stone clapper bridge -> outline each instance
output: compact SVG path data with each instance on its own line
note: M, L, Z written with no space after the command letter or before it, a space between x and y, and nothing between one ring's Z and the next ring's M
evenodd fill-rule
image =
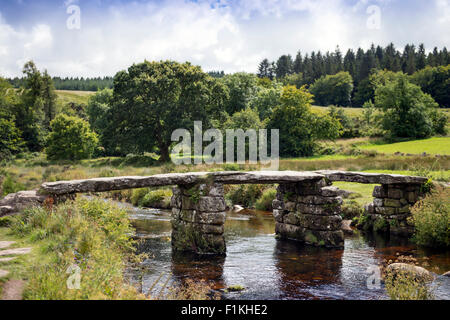
M413 231L407 220L410 215L410 208L419 198L422 188L427 178L401 175L336 171L316 171L312 172L278 171L233 172L205 172L161 174L147 177L122 177L102 178L44 183L39 191L25 191L9 195L0 201L0 216L17 212L26 206L44 203L49 196L56 201L70 197L77 193L101 192L145 187L174 186L171 202L172 210L172 249L178 251L191 251L201 254L225 254L224 224L226 219L226 208L223 184L278 184L276 199L273 200L273 214L276 221L276 233L279 238L299 241L307 245L319 246L331 248L344 248L344 235L341 229L341 206L343 201L338 188L332 186L332 181L341 181L380 185L373 190L374 202L365 206L369 219L373 222L379 220L386 225L392 234L409 234Z

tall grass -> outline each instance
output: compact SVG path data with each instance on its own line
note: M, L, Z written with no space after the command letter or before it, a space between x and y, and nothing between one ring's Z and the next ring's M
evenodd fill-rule
M132 230L127 214L124 210L100 200L80 199L52 208L35 208L26 210L24 214L12 220L10 227L14 234L37 244L41 253L46 257L42 262L38 259L28 268L28 282L24 295L25 299L41 300L106 299L141 299L146 298L124 281L123 272L126 264L136 260L134 253L134 243L129 236ZM67 285L68 270L75 267L81 268L81 281L79 290L69 289Z

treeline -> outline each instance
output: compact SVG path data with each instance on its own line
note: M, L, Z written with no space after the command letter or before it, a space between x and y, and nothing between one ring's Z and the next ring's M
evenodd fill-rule
M360 108L368 99L367 92L369 84L369 77L375 70L386 70L396 72L402 72L411 75L428 67L446 66L450 64L450 55L446 47L440 51L436 46L432 52L426 53L425 47L422 43L417 47L412 44L407 44L401 53L392 43L384 48L373 44L367 51L359 47L356 51L349 49L344 55L338 46L334 52L323 53L320 51L303 54L299 51L294 59L291 55L282 55L274 63L265 58L259 65L257 75L261 78L267 77L272 80L285 81L292 83L298 86L305 85L311 86L317 80L328 75L334 75L340 72L348 72L353 82L350 105Z
M56 90L64 90L87 91L96 91L101 90L107 88L112 88L113 84L113 77L107 77L85 78L81 77L81 78L75 77L77 78L67 77L63 78L59 77L52 77L53 83ZM27 80L24 78L16 77L8 80L13 86L15 88L19 88L24 87Z
M224 133L229 129L280 129L280 157L308 156L333 152L322 147L320 141L367 136L383 137L392 140L399 138L420 138L446 134L448 120L445 114L439 110L438 100L449 101L450 66L427 67L411 75L402 72L372 69L367 79L367 97L364 101L362 115L350 117L340 108L332 107L319 112L311 108L312 102L327 105L350 105L353 82L351 74L346 71L320 77L308 86L297 83L300 74L289 74L281 78L260 77L250 73L237 73L214 77L189 63L180 63L173 61L150 62L146 61L119 72L114 76L112 89L106 88L98 92L90 98L87 106L70 103L61 106L57 104L53 81L46 71L40 72L32 61L25 64L23 87L15 90L7 80L0 78L0 160L25 151L44 151L49 159L67 159L74 160L98 156L122 156L150 152L160 154L160 161L169 161L171 149L178 143L172 141L172 133L179 128L193 129L194 121L202 121L204 130L215 127Z

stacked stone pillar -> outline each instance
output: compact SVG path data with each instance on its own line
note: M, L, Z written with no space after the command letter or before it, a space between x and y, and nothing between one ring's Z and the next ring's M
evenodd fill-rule
M407 220L410 216L410 208L418 201L421 194L421 184L386 184L375 187L373 193L374 201L366 207L366 211L371 221L370 221L375 231L388 232L395 235L410 236L414 231L414 226Z
M226 217L223 184L212 183L210 184L181 185L173 189L173 194L171 203L172 207L172 246L175 251L185 251L194 252L198 254L225 254L226 249L224 235L224 225Z
M294 240L310 245L315 246L335 248L343 248L344 244L344 235L341 226L342 219L340 215L342 202L342 198L338 196L338 189L327 185L326 179L319 179L293 183L286 183L280 184L277 190L277 197L273 202L273 212L276 222L276 233L280 238Z

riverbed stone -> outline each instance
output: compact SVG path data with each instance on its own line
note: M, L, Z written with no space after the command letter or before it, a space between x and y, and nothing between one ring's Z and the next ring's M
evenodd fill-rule
M392 272L393 274L404 273L405 273L419 280L423 281L430 282L434 280L434 277L431 272L419 266L411 265L413 264L399 263L393 263L389 265L388 265L386 269L386 272Z

